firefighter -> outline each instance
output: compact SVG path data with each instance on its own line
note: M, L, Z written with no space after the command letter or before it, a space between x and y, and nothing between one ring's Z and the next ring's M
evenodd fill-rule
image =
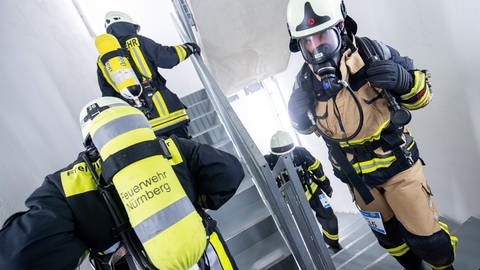
M73 163L46 177L42 185L32 193L26 201L27 211L14 214L5 223L0 232L0 246L4 247L0 253L0 269L75 269L88 252L93 265L98 269L134 269L134 261L123 236L128 232L134 231L141 243L142 252L146 253L156 268L167 269L187 269L197 262L200 269L238 269L214 221L204 209L218 209L234 195L244 175L240 162L234 156L209 146L175 136L165 139L156 138L145 116L139 111L120 99L112 97L102 97L92 101L85 106L80 115L84 144L87 150L81 153ZM127 212L129 222L119 223L121 215L113 215L110 208ZM117 194L124 207L111 202L116 200L112 194ZM117 193L108 193L112 186ZM139 214L142 222L135 224Z
M333 190L328 179L323 172L322 166L319 160L312 156L310 152L303 147L295 146L293 141L288 132L280 130L273 135L270 143L272 153L264 156L269 165L270 169L274 168L280 156L291 154L293 163L303 187L306 196L312 209L314 210L317 220L321 224L323 237L332 252L336 253L342 249L339 243L338 228L338 220L326 196L332 197ZM280 187L283 183L276 183Z
M118 11L109 11L105 17L105 26L106 32L118 40L122 49L99 55L97 63L97 75L100 88L103 96L111 96L121 98L135 106L134 98L140 99L141 105L136 106L142 110L148 119L157 136L161 135L168 136L172 134L185 138L190 138L187 128L189 120L185 105L181 102L178 96L166 87L166 81L158 72L157 68L172 68L193 54L201 52L198 45L194 43L187 43L176 46L167 46L159 44L148 38L138 34L140 26L134 22L128 14ZM115 81L119 78L113 74L112 66L107 63L110 57L127 57L137 79L139 86L135 92L126 91Z
M453 269L457 238L449 234L447 225L439 220L432 192L425 178L416 142L406 125L410 119L410 110L420 109L429 104L432 96L428 72L415 68L411 59L400 55L398 51L380 42L356 36L357 24L346 13L343 0L290 0L287 9L288 27L291 35L290 50L301 52L305 62L297 76L288 104L288 108L292 126L300 133L321 135L329 150L329 158L333 166L335 175L349 186L355 201L381 245L406 269L423 269L423 260L434 269Z

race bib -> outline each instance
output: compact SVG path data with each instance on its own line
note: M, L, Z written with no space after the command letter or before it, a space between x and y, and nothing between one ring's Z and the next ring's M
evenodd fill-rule
M323 193L322 192L319 196L320 201L323 207L326 208L330 208L331 206L329 202L329 200L327 196Z
M375 231L383 234L386 235L386 232L382 221L381 214L378 212L371 212L360 210L359 210L367 222L370 228Z

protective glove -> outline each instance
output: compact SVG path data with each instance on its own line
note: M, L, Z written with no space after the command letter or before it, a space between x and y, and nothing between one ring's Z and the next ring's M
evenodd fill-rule
M329 185L324 185L326 186L322 187L322 189L325 193L327 196L331 198L333 193L333 190L331 186Z
M412 88L413 84L413 78L411 74L404 68L400 65L390 60L379 60L371 63L367 65L366 71L367 81L369 81L372 86L385 89L394 93L398 95L402 95Z
M201 50L199 46L195 43L191 42L190 42L183 44L183 45L187 51L188 56L189 55L197 53L200 54Z

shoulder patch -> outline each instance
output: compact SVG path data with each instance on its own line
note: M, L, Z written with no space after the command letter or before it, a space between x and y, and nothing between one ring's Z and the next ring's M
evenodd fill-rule
M94 180L85 163L86 162L81 162L74 165L71 169L64 171L60 172L60 177L62 186L66 197L68 197L84 193L91 191L96 190L96 184ZM100 168L99 161L92 163L98 175L100 172Z
M165 144L167 145L168 150L169 150L172 157L173 158L169 159L172 166L183 162L183 159L180 153L180 152L172 138L169 138L165 140Z

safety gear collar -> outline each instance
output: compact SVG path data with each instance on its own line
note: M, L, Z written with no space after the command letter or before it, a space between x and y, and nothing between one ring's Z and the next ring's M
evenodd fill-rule
M104 26L108 33L108 28L112 25L116 23L123 22L129 23L135 26L137 32L138 31L140 30L140 26L133 21L131 17L127 14L123 12L119 11L110 11L106 13L105 18L105 22Z
M294 143L292 138L288 132L279 130L272 137L270 142L271 152L272 154L279 155L283 155L293 151L294 147Z

